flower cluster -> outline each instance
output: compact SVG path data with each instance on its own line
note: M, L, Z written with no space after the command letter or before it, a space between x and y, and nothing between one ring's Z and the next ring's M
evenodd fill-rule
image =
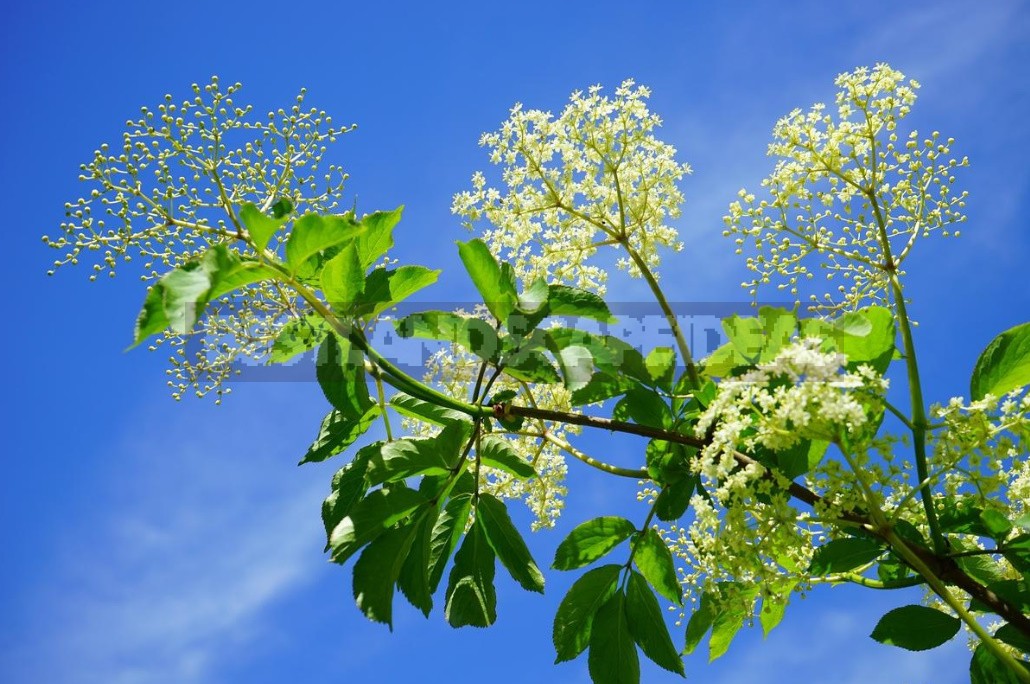
M843 432L850 435L858 434L868 421L867 407L868 397L879 397L886 390L887 381L866 365L852 372L843 371L847 359L839 353L821 351L822 339L811 336L784 347L774 360L736 378L727 378L720 385L716 397L698 420L695 432L702 437L710 432L711 442L701 451L695 467L702 476L713 481L723 481L717 494L722 498L731 494L736 482L733 471L735 465L734 454L739 450L752 451L758 447L780 452L789 449L803 439L836 442Z
M816 307L829 312L857 308L863 303L891 303L891 280L900 270L918 239L934 233L959 236L948 227L965 220L963 209L967 193L954 191L955 169L969 165L967 159L951 157L952 138L943 138L936 131L922 141L915 130L900 139L897 127L915 102L918 85L884 63L871 69L861 68L837 77L836 112L829 112L824 104L816 104L808 111L794 110L776 124L768 153L779 158L772 174L762 182L769 198L759 199L752 193L741 189L738 200L730 205L724 235L734 236L739 254L749 242L755 253L747 257L747 267L757 275L742 285L756 297L758 287L775 281L800 301L799 283L815 276L808 257L813 256L818 268L824 269L827 279L843 279L835 294L810 295Z
M780 472L770 454L783 454L806 443L801 440L839 442L843 434L854 440L853 451L868 449L873 442L870 432L871 416L888 383L866 365L848 372L844 355L821 350L822 339L811 337L786 345L773 360L739 377L723 380L715 398L696 422L696 434L711 441L691 462L704 494L696 494L690 503L695 516L687 527L676 525L661 531L674 554L680 558L683 584L697 593L712 592L719 583L721 601L744 602L743 608L750 612L759 599L781 604L793 590L804 590L806 573L816 542L823 540L827 530L820 521L828 511L805 512L795 508L787 491L790 481ZM854 476L839 472L828 478L829 469L816 468L806 479L813 488L821 489L838 506L851 504L840 501L837 493L857 490ZM732 596L726 595L726 586L733 586Z
M489 224L483 237L497 256L513 262L517 274L528 283L539 277L603 292L607 276L603 268L585 263L601 245L620 245L628 251L618 264L637 276L643 266L650 270L659 264L658 247L681 248L676 232L666 221L679 216L683 196L676 184L691 169L675 160L675 149L652 136L662 121L645 106L650 90L627 79L615 92L613 99L602 95L600 86L591 87L587 93L575 92L560 115L515 106L499 131L483 135L479 143L490 150L490 162L502 166L502 190L489 185L485 175L477 172L472 179L472 190L455 195L452 210L463 217L470 228L482 219Z
M44 242L63 253L53 268L94 258L92 280L104 272L113 277L119 262L134 262L143 281L153 282L164 272L183 265L215 244L224 243L245 251L237 208L250 201L265 211L284 198L300 211L331 212L340 200L346 175L333 164L321 169L327 144L353 127L334 127L330 117L316 109L303 109L303 90L291 108L270 112L264 120L252 116L252 108L235 105L233 97L241 87L238 83L222 89L216 77L208 85L192 85L193 97L177 104L169 94L156 109L142 108L140 118L129 121L119 150L103 144L83 167L80 179L92 186L89 195L66 205L67 218L58 237L44 237ZM222 384L240 356L262 356L282 323L296 313L293 304L269 283L252 285L222 300L220 315L212 314L199 324L195 342L169 334L155 344L169 341L173 347L169 384L176 399L192 386L199 395L212 391L223 394ZM281 235L268 248L281 249Z
M1027 511L1030 491L1030 468L1026 454L1030 446L1030 393L1023 387L1004 397L988 396L965 405L961 397L952 398L947 405L931 407L931 419L940 422L931 433L932 452L929 463L939 477L944 496L950 499L965 495L975 496L981 504L1003 505L1007 501L1015 518Z

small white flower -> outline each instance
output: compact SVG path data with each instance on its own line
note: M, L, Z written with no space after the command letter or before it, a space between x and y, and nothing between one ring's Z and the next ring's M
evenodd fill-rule
M608 275L603 268L586 263L601 245L627 244L651 270L659 264L658 247L681 248L676 231L666 223L679 215L683 197L676 184L690 168L675 161L675 149L652 136L662 121L646 108L649 90L628 80L617 88L612 99L602 95L600 86L591 87L587 94L575 92L560 116L516 105L498 132L483 134L479 144L490 149L490 162L501 166L501 188L488 187L481 171L472 176L472 190L455 194L451 211L462 216L469 227L485 221L484 238L495 254L513 263L517 275L528 282L540 277L602 292ZM630 257L621 258L619 266L638 276L640 270Z

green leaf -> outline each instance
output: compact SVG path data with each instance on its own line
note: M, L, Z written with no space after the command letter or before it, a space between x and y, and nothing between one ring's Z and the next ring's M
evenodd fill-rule
M898 519L893 522L894 531L898 536L907 542L914 545L926 547L929 545L927 539L919 529L915 525L908 521L903 519Z
M587 348L576 345L572 345L562 348L558 356L559 362L564 376L567 389L574 392L587 386L593 375L594 362L591 353Z
M460 538L463 533L471 511L471 494L461 494L450 498L432 527L429 554L428 571L429 587L430 593L435 592L442 577L443 571Z
M488 627L496 621L496 593L493 585L495 570L495 557L494 552L487 541L478 519L465 538L455 557L446 592L445 617L452 628L468 625L479 627Z
M963 557L958 557L954 560L964 572L974 579L985 585L1005 580L1004 568L993 558L987 555L972 555ZM965 545L960 545L957 539L951 542L954 550L973 550L977 548L971 544Z
M691 654L711 627L716 617L715 603L711 595L706 592L701 596L699 608L692 613L687 625L684 653Z
M1030 534L1024 533L1017 536L1005 542L1003 545L1006 551L1013 551L1030 552Z
M363 230L356 241L357 253L363 270L368 269L393 246L392 230L400 220L403 209L403 205L392 211L386 212L379 211L365 216L360 221Z
M436 438L419 440L406 439L392 441L384 444L379 453L370 463L368 474L369 483L373 485L385 482L400 481L418 475L442 475L450 473L449 455L443 452Z
M765 595L762 600L762 606L759 617L763 630L763 635L767 636L782 620L789 602L790 590L789 589ZM797 583L793 580L789 580L791 588Z
M459 255L473 282L491 313L499 320L504 322L516 307L518 299L513 276L504 272L484 242L478 238L465 243L458 242Z
M712 631L709 641L709 663L725 654L737 632L741 629L747 616L746 611L738 605L725 607L716 614L712 626Z
M647 657L664 669L685 676L683 662L672 641L659 604L643 577L635 572L631 572L626 595L626 615L630 632L636 642Z
M154 334L161 332L168 328L169 322L164 309L164 287L160 281L149 288L142 308L136 319L133 334L133 343L130 348L137 346L140 342Z
M877 575L880 580L887 582L895 581L905 579L909 577L913 574L910 568L898 557L893 553L888 553L884 558L880 560L877 566Z
M1030 579L1008 579L991 583L986 587L1022 613L1030 615ZM977 599L973 599L970 604L969 610L983 612L994 612L987 605Z
M613 564L596 568L587 572L575 582L562 600L555 615L552 638L557 654L556 663L574 659L584 651L590 641L595 613L616 593L617 581L623 566Z
M470 423L467 415L456 410L443 407L424 401L398 391L390 400L390 405L399 413L405 416L436 425L443 426L456 422Z
M239 210L239 217L253 241L258 252L265 249L272 235L288 221L288 215L293 208L274 218L270 218L265 215L252 203L247 203Z
M1021 534L1005 542L1003 546L1004 548L1003 555L1021 574L1026 579L1030 579L1030 534Z
M762 324L764 338L763 345L758 359L760 363L771 362L784 346L788 345L795 334L798 325L796 315L790 310L766 306L759 309L759 319Z
M359 350L353 349L349 341L330 334L319 348L316 369L316 377L327 400L346 417L354 419L364 416L374 402L370 399L366 383L363 356Z
M848 571L871 562L883 554L884 550L880 545L870 540L862 538L843 538L832 540L818 548L814 553L809 571L812 575L823 576Z
M1030 384L1030 322L1013 327L995 337L981 354L975 366L971 379L971 395L973 400L978 400L989 394L999 397L1013 390Z
M676 357L675 351L669 347L657 347L651 351L645 359L645 365L654 384L667 390L671 390L672 381L675 369Z
M481 524L487 540L501 562L517 582L527 590L543 593L544 585L544 577L532 557L522 537L513 524L503 503L495 497L486 493L480 493L476 510L477 522Z
M365 290L365 273L359 259L357 250L353 242L348 244L326 263L321 274L321 284L322 290L327 300L334 310L344 312L349 311L357 299Z
M382 443L375 443L359 450L350 462L338 470L333 476L330 495L322 503L322 516L327 538L326 550L329 549L329 540L333 531L365 495L369 487L366 477L367 468L370 460Z
M490 362L496 361L500 353L501 344L493 327L485 321L479 318L464 316L449 312L435 311L427 311L409 315L396 321L395 328L401 337L412 337L450 342L458 345Z
M552 566L556 570L570 570L588 565L605 555L636 532L635 525L627 519L615 516L602 516L582 523L572 530L557 548Z
M426 502L425 497L413 490L402 486L376 490L357 503L333 530L330 536L331 557L334 562L343 563L360 548L370 542L387 529Z
M908 605L890 611L882 617L870 635L873 639L881 643L897 646L912 651L919 651L934 648L948 641L957 634L961 624L959 619L935 609L920 605Z
M339 246L356 238L368 229L364 226L355 222L351 216L321 216L314 214L306 214L295 222L286 243L286 261L292 272L302 277L308 277L315 272L314 258L324 256L326 250Z
M829 443L821 440L800 439L791 446L774 452L762 446L757 447L754 451L754 457L767 467L774 467L788 479L793 480L809 471L819 463L827 450Z
M392 632L392 605L395 585L415 536L417 525L410 525L386 531L371 542L360 555L353 569L353 593L357 605L370 620L387 624Z
M668 547L655 529L649 528L645 533L637 536L634 543L633 561L642 574L655 589L663 596L677 605L682 605L682 588L677 579L673 557Z
M996 540L1004 540L1013 529L1013 525L1004 514L995 509L986 509L980 515L981 521L986 529L990 532L990 536Z
M749 363L756 363L765 343L765 334L762 323L759 319L751 317L744 318L735 314L722 320L722 326L729 339L730 343L738 354Z
M522 479L526 479L536 476L536 472L532 465L521 458L506 439L496 435L485 435L480 440L478 454L483 464L496 469L501 470Z
M970 665L970 678L971 684L1021 684L1022 680L989 649L982 643L975 648ZM1030 665L1024 662L1021 666L1030 673Z
M848 366L852 368L862 364L869 364L881 374L885 373L894 356L896 332L894 314L889 308L870 305L848 316L846 320L835 325L832 334L838 351L844 354L848 360ZM868 325L868 332L863 335L853 334L849 331L867 330L866 326L857 324L857 317L864 318Z
M523 416L519 415L494 415L497 420L507 431L521 431L525 420ZM486 403L487 406L493 406L509 404L517 397L518 391L511 389L505 389L495 394L488 399Z
M861 312L854 311L848 312L832 322L833 327L837 331L851 336L862 337L868 336L873 330L873 326L870 320Z
M201 257L202 267L209 270L211 277L210 290L206 293L204 301L209 302L243 287L266 280L280 278L279 273L256 260L242 257L224 245L219 244L211 248ZM166 298L166 312L170 317L174 326L175 320L171 315Z
M317 438L308 449L300 464L323 461L341 452L349 446L359 437L366 432L381 412L379 404L372 404L363 416L356 419L345 416L341 411L333 410L323 419Z
M272 344L269 355L269 360L273 363L282 363L319 345L330 331L330 326L321 315L314 312L310 312L303 316L289 321L280 330Z
M989 537L990 533L983 525L981 517L983 509L978 506L978 501L973 497L965 496L954 498L946 498L942 501L943 506L939 514L939 520L942 530L946 532L954 532Z
M797 442L790 448L776 452L773 461L782 474L788 479L793 480L815 468L821 461L829 446L829 441L802 439Z
M624 341L609 335L602 336L571 328L549 328L546 333L545 340L549 349L557 356L562 349L574 345L586 348L590 353L598 370L613 375L623 374L642 383L651 383L651 378L640 352Z
M397 583L403 594L411 604L428 617L432 609L432 594L434 589L430 585L431 555L434 527L439 517L438 510L430 505L415 525L413 541L397 578Z
M209 249L198 258L166 274L149 290L142 310L137 318L134 334L134 346L151 335L169 328L176 334L185 334L190 332L208 303L223 295L250 284L279 277L275 271L252 259L245 259L224 245L220 244Z
M741 355L732 342L728 342L719 347L708 356L704 358L701 364L703 373L707 378L721 378L731 376L735 368L751 363Z
M586 385L572 392L571 402L573 406L579 406L585 404L601 402L610 398L623 394L637 386L637 382L621 377L616 377L606 373L598 372L592 374Z
M285 217L292 213L294 209L292 202L286 198L281 198L275 202L272 206L273 217L276 219L280 219Z
M549 287L544 279L538 278L518 296L518 310L523 313L529 315L537 314L544 311L547 305L550 291Z
M546 281L539 277L519 295L516 309L508 317L505 324L513 339L523 337L531 333L548 314L547 300L549 295L549 291Z
M406 265L394 270L388 270L382 267L374 269L366 278L363 291L355 300L353 311L355 315L366 317L374 317L422 289L436 282L440 272L422 266Z
M571 316L587 318L605 323L611 323L617 320L611 313L607 305L602 298L595 294L582 289L561 285L552 284L548 286L549 293L547 301L548 305L548 315L555 316Z
M555 384L561 382L561 377L546 356L537 349L520 349L515 354L505 358L504 372L517 379L532 383Z
M995 634L995 638L1009 645L1026 654L1030 655L1030 637L1025 634L1013 625L1008 623L1001 626Z
M661 487L669 492L656 509L656 514L668 516L678 506L682 506L681 513L689 503L689 497L698 478L691 473L691 461L697 452L696 448L680 444L651 440L645 449L646 468L650 477ZM683 483L683 488L671 487L672 483Z
M591 631L588 661L589 673L594 684L638 684L640 676L638 655L631 635L625 609L625 595L621 592L617 592L597 611Z
M680 479L667 485L663 488L655 502L655 513L659 520L668 521L677 520L683 516L689 506L690 499L693 494L697 481L696 476L681 477Z
M627 392L614 410L613 416L619 420L631 419L638 424L662 429L670 427L672 423L672 416L669 406L662 397L652 390L642 387L636 387Z

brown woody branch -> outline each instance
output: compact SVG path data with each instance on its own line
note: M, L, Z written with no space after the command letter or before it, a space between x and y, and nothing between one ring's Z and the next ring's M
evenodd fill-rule
M669 430L577 413L557 411L507 404L497 404L491 408L497 417L520 416L626 433L694 447L702 448L708 444L707 440ZM1030 636L1030 618L1006 600L965 573L951 557L938 555L931 550L920 545L909 543L909 548L944 582L958 587L986 605L1025 635ZM813 507L823 501L823 497L802 485L791 481L788 490L791 496ZM846 521L860 525L886 541L886 532L880 529L867 517L859 513L845 512L842 517ZM733 456L740 465L745 466L758 463L747 455L737 452Z

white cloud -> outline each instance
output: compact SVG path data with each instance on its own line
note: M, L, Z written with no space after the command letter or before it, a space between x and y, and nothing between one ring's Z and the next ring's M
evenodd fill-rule
M945 81L957 76L956 72L966 69L989 53L1021 40L1027 32L1026 22L1020 17L1022 3L1012 0L973 4L962 2L943 3L935 2L923 7L893 13L888 21L880 21L877 28L856 44L854 52L860 60L868 60L870 56L891 52L904 62L893 65L911 75L927 81Z
M852 590L847 609L826 609L824 601L831 599L824 591L818 601L824 607L816 611L794 602L783 623L761 644L754 643L735 653L733 646L725 659L729 662L716 681L725 684L768 680L774 674L782 679L832 681L839 684L867 684L871 682L900 682L915 684L933 681L937 684L958 684L968 680L969 653L960 637L935 650L916 653L875 643L867 636L881 614L903 601L897 594L869 595L868 589L862 599L857 596L859 590Z
M39 592L28 599L38 620L16 645L26 681L58 681L70 684L175 684L212 681L219 667L236 658L256 638L268 639L270 627L262 618L272 604L330 569L319 559L324 538L319 522L318 503L326 492L329 469L296 470L297 438L290 426L261 434L253 409L270 416L286 409L291 393L280 387L250 389L229 407L154 405L139 420L129 421L131 436L109 455L116 465L109 490L98 492L93 511L75 511L57 542L59 549Z

